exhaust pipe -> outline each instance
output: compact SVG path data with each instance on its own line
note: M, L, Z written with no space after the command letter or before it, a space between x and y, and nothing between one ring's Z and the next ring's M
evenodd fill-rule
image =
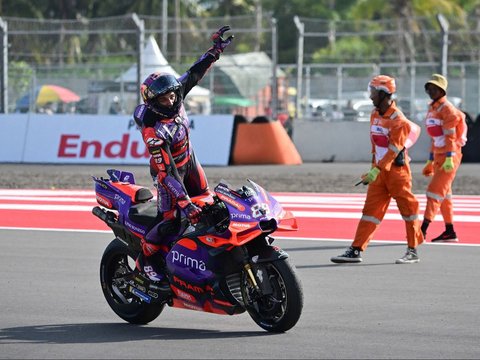
M116 218L115 214L113 212L107 211L98 206L96 206L92 209L92 213L103 221L107 224L111 224L115 222Z

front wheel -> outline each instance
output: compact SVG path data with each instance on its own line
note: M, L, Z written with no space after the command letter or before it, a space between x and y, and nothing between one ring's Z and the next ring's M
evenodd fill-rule
M267 281L270 289L269 293L264 295L260 295L255 291L246 274L243 274L242 289L242 295L247 310L252 319L261 327L270 332L285 332L292 328L297 322L301 315L303 307L303 291L301 283L296 274L295 268L287 258L267 263L263 263L258 267L261 271L263 278L256 281Z
M165 304L149 304L142 301L130 292L130 286L125 278L127 276L135 271L135 266L136 252L131 249L118 239L114 239L105 250L101 260L100 273L101 284L103 293L108 303L112 309L119 317L128 322L134 324L146 324L157 318L164 309Z

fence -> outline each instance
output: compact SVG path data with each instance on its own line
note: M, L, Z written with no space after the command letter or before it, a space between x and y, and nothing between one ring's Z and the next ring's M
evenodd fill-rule
M333 106L344 106L350 100L360 104L367 99L365 95L366 85L372 75L380 73L391 74L397 78L398 99L404 111L414 118L420 117L425 108L427 99L423 91L423 83L434 72L442 71L444 64L449 80L449 96L456 99L462 108L474 117L480 112L480 68L478 59L480 52L480 31L477 26L478 20L474 15L462 20L448 17L450 32L443 33L437 18L414 18L391 21L328 21L320 19L298 18L292 21L293 30L297 25L298 39L298 56L295 64L277 64L278 31L275 19L269 13L225 18L166 18L131 14L112 18L69 20L38 20L15 18L0 18L2 105L1 112L36 111L35 96L38 87L45 84L56 84L72 89L81 97L75 108L55 110L95 114L107 114L114 100L118 100L121 112L130 113L139 101L138 86L143 79L142 68L149 68L152 59L146 57L145 48L151 35L156 40L163 55L177 72L182 73L210 46L209 36L221 25L230 24L236 37L234 42L202 81L200 85L207 90L206 100L193 97L188 104L193 112L216 113L235 112L247 116L274 115L279 111L289 111L292 116L314 120L334 120ZM340 60L324 49L341 48L343 42L359 40L363 44L376 44ZM449 56L444 57L446 34ZM134 75L126 79L126 73Z
M257 64L251 61L246 63L240 59L234 58L221 68L217 66L203 79L200 85L207 88L208 108L199 110L216 113L248 108L253 104L255 108L265 107L265 101L256 101L257 93L269 88L274 75L276 50L272 44L276 43L275 34L276 24L269 14L224 18L164 19L157 16L139 16L132 14L119 17L72 20L39 20L16 18L0 18L0 28L3 38L2 54L8 54L8 59L1 65L1 70L8 75L2 83L2 100L2 112L16 112L39 111L34 100L39 87L46 84L60 85L71 89L81 97L81 101L75 103L76 109L56 108L56 112L69 111L97 114L108 113L112 100L116 100L122 112L131 113L135 105L139 103L139 84L146 76L142 70L164 66L158 59L146 58L145 50L151 35L155 40L161 52L162 62L169 58L171 67L181 74L202 54L211 46L210 36L223 24L229 24L236 38L223 57L227 58L232 54L249 51L269 59L267 63ZM233 78L228 74L241 67L245 76L249 76L248 82ZM195 109L199 99L195 99L188 104ZM219 96L223 97L218 101L213 101ZM255 80L259 85L253 86ZM223 60L217 64L228 62Z
M435 72L448 75L449 83L448 96L454 98L461 108L474 117L480 112L480 69L479 65L480 51L480 30L478 16L471 14L445 17L441 14L429 17L405 18L397 17L383 20L367 21L334 21L315 18L295 18L299 42L296 67L302 71L298 72L296 81L297 87L296 108L299 117L310 117L317 109L311 108L320 102L311 99L322 99L326 102L343 104L354 95L359 102L358 94L365 93L367 83L370 77L380 73L389 74L397 78L398 98L405 111L414 118L422 116L427 99L423 91L424 82Z
M430 78L431 74L438 71L433 63L421 63L407 64L407 73L400 71L400 63L383 63L379 64L314 64L304 65L301 110L300 116L313 120L332 121L334 117L332 113L335 106L343 107L343 111L348 111L349 105L360 107L364 104L370 104L371 110L371 102L368 97L367 85L371 77L376 74L388 74L396 78L397 90L396 101L407 116L414 120L421 121L426 111L429 99L424 90L424 84ZM480 68L478 62L472 63L448 63L448 95L450 100L474 119L480 112ZM349 120L346 114L343 119Z

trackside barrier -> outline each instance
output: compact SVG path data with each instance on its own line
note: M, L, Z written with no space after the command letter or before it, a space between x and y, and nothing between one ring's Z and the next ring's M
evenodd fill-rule
M25 163L91 164L148 164L150 156L133 119L129 116L111 115L85 115L81 114L51 115L27 113L28 114L12 114L0 115L0 162ZM196 154L202 165L224 166L228 165L233 137L234 123L234 115L191 115L190 120L191 140L194 145Z
M369 136L370 128L370 123L366 121L346 121L330 122L294 120L293 140L304 162L370 162L372 148ZM407 153L414 162L423 162L428 159L430 146L430 140L426 131L422 129L418 140ZM421 126L421 123L416 123Z
M232 162L235 165L264 164L276 164L295 165L302 164L302 159L296 148L281 123L277 121L272 122L258 123L240 123L237 125L236 134L233 151Z

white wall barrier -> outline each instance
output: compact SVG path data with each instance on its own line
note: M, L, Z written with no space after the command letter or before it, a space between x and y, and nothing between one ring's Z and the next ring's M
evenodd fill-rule
M295 120L293 134L293 141L304 162L315 162L330 161L334 156L334 161L339 162L371 162L371 144L369 136L369 122L351 122L347 121L335 122L326 122L302 120ZM412 148L408 152L411 159L416 162L427 161L430 147L430 140L423 126L422 131L420 137Z
M138 130L132 118L128 116L110 115L54 115L32 114L9 114L0 116L0 162L23 163L106 164L147 164L149 157ZM294 122L293 141L304 163L328 161L334 157L335 162L370 162L371 158L368 122L327 122L299 120ZM224 166L228 165L233 139L234 115L194 115L189 117L192 121L191 138L197 155L202 165ZM411 160L421 162L427 160L429 149L429 139L423 127L421 137L409 152Z
M12 114L0 115L0 162L27 163L101 164L148 164L149 155L134 121L132 117L115 115L55 115L29 114ZM233 115L190 115L191 125L191 139L200 162L204 165L216 165L223 166L228 165L231 150L234 121Z

